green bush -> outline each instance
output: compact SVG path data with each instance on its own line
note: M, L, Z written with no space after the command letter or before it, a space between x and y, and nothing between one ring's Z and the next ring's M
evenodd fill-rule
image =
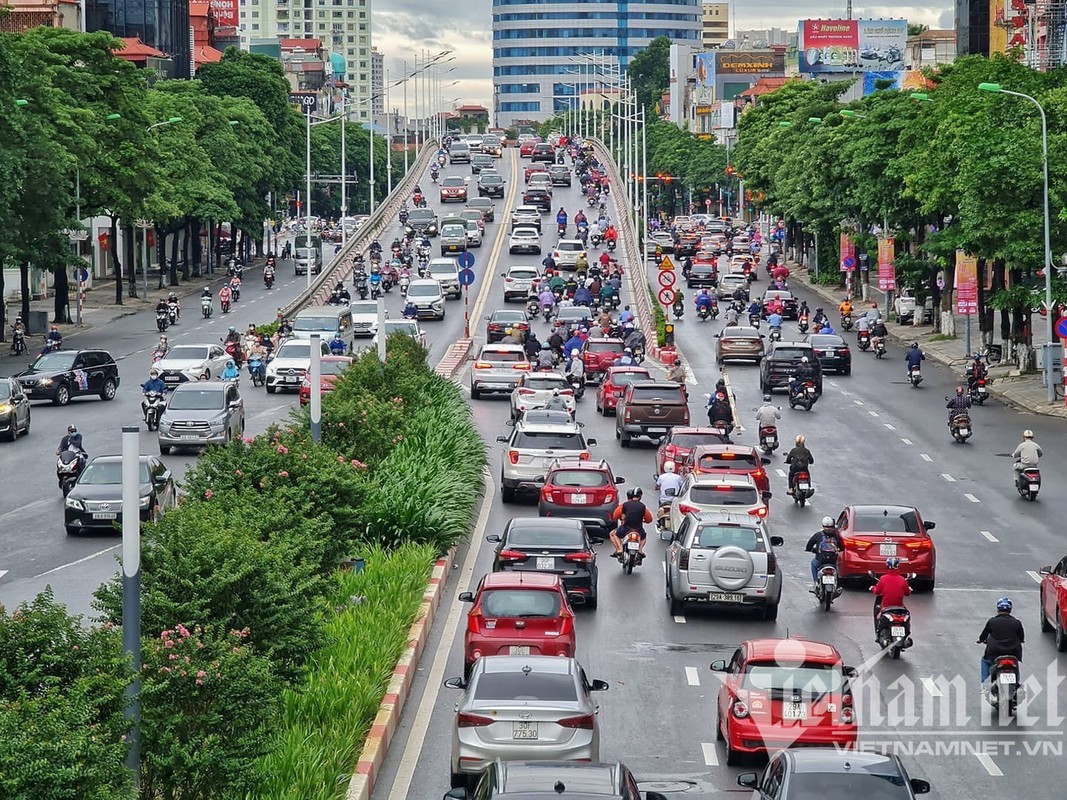
M649 292L653 314L656 333L657 345L662 348L666 343L666 317L661 306L650 289Z
M408 645L408 633L420 607L434 556L433 547L404 545L391 552L377 549L365 552L366 568L362 573L338 573L333 579L332 604L341 610L327 625L328 645L314 658L315 665L300 685L283 691L281 715L269 754L260 761L255 796L259 800L298 798L302 800L329 800L344 797L351 772L388 685L394 666Z

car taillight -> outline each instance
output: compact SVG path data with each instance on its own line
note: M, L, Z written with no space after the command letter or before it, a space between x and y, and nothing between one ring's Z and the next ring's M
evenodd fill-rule
M570 553L564 556L564 560L575 562L586 563L593 561L593 554L588 551L583 551L581 552Z
M749 717L749 712L747 704L742 701L738 700L733 703L731 710L735 717L741 719Z
M590 459L590 454L587 450L579 454L579 460L586 461Z
M867 541L854 538L843 537L842 541L845 548L855 548L859 550L865 550L869 548L872 543Z
M531 369L531 366L529 362L519 362L512 367L517 370L521 370L526 371Z
M690 550L686 549L681 549L679 555L679 570L687 570L689 567Z
M904 542L905 547L909 550L918 552L932 549L933 545L932 540L928 539L919 539L921 540L916 540Z
M681 503L678 505L678 509L681 514L695 513L699 513L699 508L695 506L685 503Z
M521 388L518 393L522 396L528 396L536 394L536 390L525 388Z
M508 453L509 459L512 464L519 464L519 451L514 449L510 449Z
M479 633L481 629L481 621L483 617L482 613L477 610L472 610L468 617L467 631L471 633Z
M840 348L835 352L839 355L848 355L850 351L846 348Z
M554 495L553 491L550 487L546 486L541 489L540 497L542 501L550 502L553 501L553 497Z
M528 555L520 551L509 550L505 549L498 554L498 559L502 562L517 562L526 560Z
M764 480L766 476L766 472L761 468L753 472L752 475L753 479L758 482Z
M479 360L474 363L474 369L490 369L493 365L489 362Z
M608 489L604 494L604 503L615 503L617 499L616 493L614 489Z
M469 713L459 713L457 716L457 727L462 728L480 727L493 724L494 720L491 718Z
M668 445L665 449L665 455L672 457L677 451L677 447L674 445Z
M853 709L849 707L841 709L840 716L842 724L851 725L855 723L855 717Z
M769 552L767 558L767 572L768 576L777 574L777 560L776 556L773 552Z
M749 511L749 515L755 516L761 519L765 519L769 511L768 507L764 505Z
M588 714L565 718L556 721L558 725L565 728L591 730L594 728L594 714Z

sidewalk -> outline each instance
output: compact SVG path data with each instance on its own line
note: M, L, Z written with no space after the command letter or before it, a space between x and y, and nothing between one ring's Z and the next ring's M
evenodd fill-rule
M1047 389L1041 384L1041 374L1024 374L1011 365L1003 366L989 367L990 394L1011 406L1045 416L1067 418L1067 408L1061 398L1051 405L1047 402ZM953 368L961 377L969 356L965 349L965 340L962 335L952 339L934 340L936 335L931 325L918 326L902 325L886 320L886 326L891 337L901 342L917 342L928 357ZM803 280L805 288L823 297L835 309L843 301L845 293L841 288L814 284L808 281L808 270L793 261L787 263L792 279ZM881 308L885 308L885 295L875 287L868 287L873 302L878 300ZM968 321L961 315L956 318L956 330L962 330ZM972 333L972 346L977 347L981 342L975 329ZM832 310L830 319L836 321Z

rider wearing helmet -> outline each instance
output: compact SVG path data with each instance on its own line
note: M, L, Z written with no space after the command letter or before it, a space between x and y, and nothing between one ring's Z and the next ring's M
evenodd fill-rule
M799 391L800 387L804 382L813 380L815 375L814 369L811 365L807 356L803 356L795 370L794 374L790 381L789 387L790 395L795 396Z
M549 410L564 411L570 411L567 401L561 394L559 389L555 389L544 407Z
M612 518L620 522L618 528L610 531L610 537L615 550L613 557L620 559L623 553L621 537L630 532L637 532L640 538L639 559L643 559L647 535L643 527L644 523L653 523L653 518L651 512L641 500L643 493L642 488L638 487L627 490L627 500L618 506L613 513Z
M570 348L570 359L566 366L566 373L568 381L582 380L584 383L585 371L585 365L578 348Z
M777 422L781 417L781 413L779 409L773 405L771 395L765 394L763 398L763 404L756 410L755 417L760 428L777 428Z
M70 447L71 441L71 437L79 432L75 425L72 424L67 427L67 433L62 438L56 453L57 455Z
M1018 445L1012 453L1014 473L1018 481L1018 475L1024 468L1036 468L1043 453L1042 449L1034 440L1034 432L1028 429L1023 432L1023 442Z
M878 621L882 608L899 608L905 606L904 598L913 592L907 580L900 572L901 560L893 557L886 560L887 571L870 590L875 596L874 610L873 611L876 636L878 629Z
M677 474L675 461L672 459L665 462L663 469L665 471L656 477L656 486L660 491L659 503L661 507L670 504L674 498L680 494L684 480L681 476Z
M829 564L836 566L839 552L844 550L843 542L832 517L824 516L821 522L822 528L810 537L805 547L805 551L814 554L811 564L811 571L813 584L817 581L819 568Z
M537 369L544 369L553 370L555 367L555 362L554 355L552 351L550 343L546 341L542 343L540 352L538 356Z
M802 435L797 435L795 441L795 447L790 450L785 456L786 463L790 464L790 470L788 478L789 493L792 493L793 489L794 477L798 472L807 471L810 465L814 463L813 456L805 444L805 437Z
M913 342L906 353L905 357L907 364L909 376L913 369L919 368L925 357L924 353L921 351L917 342Z
M971 400L969 395L965 394L962 386L956 386L955 395L947 400L946 407L949 411L949 415L948 420L950 424L957 415L966 414L971 406Z
M981 662L981 678L984 693L989 689L984 685L988 682L993 661L1000 656L1013 656L1018 659L1022 660L1022 647L1024 640L1024 631L1022 623L1011 614L1013 606L1012 599L1003 596L996 603L997 614L988 620L978 638L977 644L985 644L985 650Z

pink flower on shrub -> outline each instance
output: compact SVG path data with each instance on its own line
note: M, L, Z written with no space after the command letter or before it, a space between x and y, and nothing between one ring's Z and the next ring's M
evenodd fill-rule
M353 467L357 469L366 468L367 465L363 462L362 462L357 459L352 459L351 463Z
M199 670L197 673L196 678L201 679L205 677L207 673L203 670Z
M339 455L337 458L338 463L344 463L345 459L344 457Z
M345 427L345 423L342 421L337 423L338 427L342 427L341 428Z
M235 475L240 477L244 475L243 471L239 469L238 469L236 470L235 471Z
M172 653L168 655L168 660L172 660L172 661L177 659L177 655Z
M203 685L203 681L201 679L197 678L195 681L195 683L198 687L199 686Z
M173 647L174 643L174 641L169 639L165 641L165 646L169 648Z
M289 473L287 471L283 470L278 472L278 476L286 478L289 477Z
M284 455L288 455L289 451L284 445L279 444L277 448L277 452Z
M302 460L307 462L308 458L307 454L302 454Z
M245 437L243 440L245 444L253 444L255 440L251 437Z
M75 644L75 645L72 646L72 650L74 651L78 651L79 650L79 646Z
M205 491L204 495L205 499L206 499L210 500L213 496L214 492L209 489Z

